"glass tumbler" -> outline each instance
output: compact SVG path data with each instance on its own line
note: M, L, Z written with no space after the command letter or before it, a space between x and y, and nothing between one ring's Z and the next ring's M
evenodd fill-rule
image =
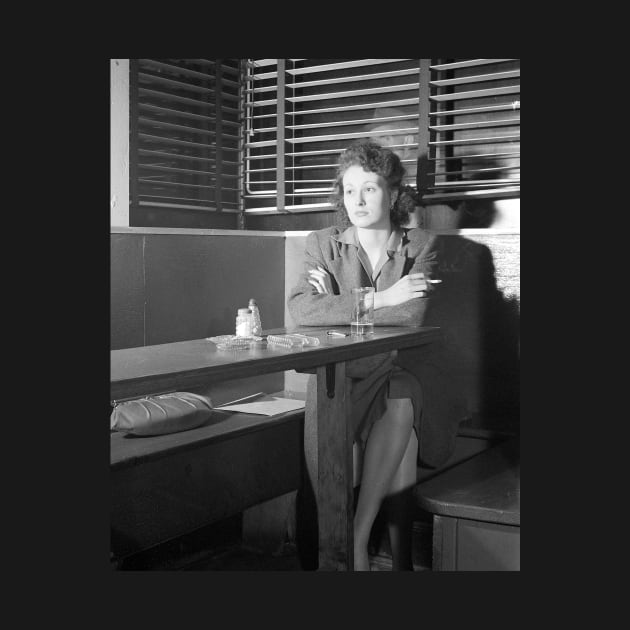
M352 335L364 335L373 333L374 329L374 287L360 287L352 289L353 299L353 307L350 325Z

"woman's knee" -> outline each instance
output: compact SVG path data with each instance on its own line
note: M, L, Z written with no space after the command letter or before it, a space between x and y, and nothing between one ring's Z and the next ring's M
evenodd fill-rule
M388 398L386 401L387 411L396 416L404 417L411 415L413 418L413 404L411 398Z
M387 404L386 411L382 419L391 424L407 428L413 425L414 418L413 405L412 400L409 398L399 399L387 399Z

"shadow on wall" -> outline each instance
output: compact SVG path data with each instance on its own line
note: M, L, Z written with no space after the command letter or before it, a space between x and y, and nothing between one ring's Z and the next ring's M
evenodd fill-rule
M469 404L470 422L473 427L518 433L520 401L520 307L519 296L520 240L517 234L491 235L474 239L451 234L437 236L441 262L438 274L443 280L428 317L432 324L441 326L451 338L449 363L455 373L459 376ZM447 209L449 229L481 229L493 227L498 220L497 199L469 198L442 206ZM486 170L474 174L472 179L479 182L496 177L497 169L511 170L498 162L482 164ZM497 284L497 254L502 278L501 286ZM454 170L462 170L462 164L456 159L453 165ZM492 249L478 240L492 243ZM510 278L509 286L505 286L505 276Z
M427 325L441 326L446 336L445 350L448 354L447 361L468 402L469 421L474 427L512 432L518 432L519 422L520 392L519 340L520 314L518 298L505 295L497 286L493 256L491 250L485 245L460 236L437 236L437 243L440 253L440 266L435 275L443 280L427 314Z
M494 199L474 199L465 201L460 207L462 211L457 229L476 228L489 228L494 224L497 213L496 206Z

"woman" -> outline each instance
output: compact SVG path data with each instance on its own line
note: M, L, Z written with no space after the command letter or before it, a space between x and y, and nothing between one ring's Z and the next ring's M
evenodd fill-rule
M425 326L431 294L438 290L432 282L438 261L434 237L420 229L403 229L416 202L401 183L405 172L398 156L389 149L368 141L350 146L340 157L334 188L334 202L340 215L340 227L327 228L310 233L306 242L305 272L288 297L289 312L297 325L349 325L352 306L352 287L374 286L374 325ZM411 541L411 490L416 482L417 463L436 467L447 458L453 448L455 420L452 413L438 417L427 413L440 407L426 389L442 385L435 351L413 350L383 354L346 363L346 375L352 379L352 419L356 442L363 453L362 475L354 521L354 570L369 570L368 542L373 523L384 499L388 498L387 512L393 570L412 570ZM312 401L313 376L307 392Z

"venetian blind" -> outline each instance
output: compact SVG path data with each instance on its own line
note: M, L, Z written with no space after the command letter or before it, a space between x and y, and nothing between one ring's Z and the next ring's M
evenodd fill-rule
M297 59L249 59L247 64L245 108L245 174L244 189L245 209L249 213L326 211L338 154L355 139L370 138L392 148L399 153L408 172L405 183L416 185L425 204L474 197L503 198L520 196L520 59L357 59L335 60Z
M132 59L130 64L130 192L132 205L218 211L239 212L242 173L241 62L237 59Z
M381 138L399 152L408 171L407 182L415 185L416 179L419 91L419 59L249 59L247 65L245 108L246 129L244 198L246 213L301 212L328 210L337 157L352 141L363 138Z
M520 59L432 59L422 61L422 67L428 77L428 111L420 119L428 143L427 160L421 161L419 181L424 204L474 197L479 198L507 198L520 196Z

